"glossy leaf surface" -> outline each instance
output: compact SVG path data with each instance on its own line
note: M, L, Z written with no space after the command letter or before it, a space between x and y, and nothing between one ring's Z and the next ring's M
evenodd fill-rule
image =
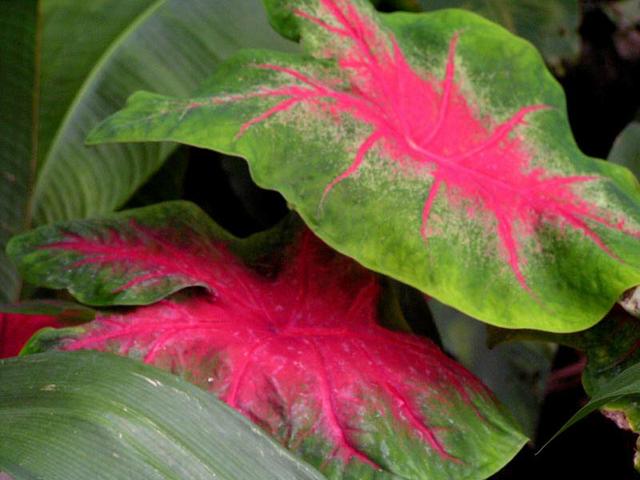
M283 444L332 478L402 478L411 479L486 478L511 459L525 440L508 415L477 379L442 353L429 340L385 329L378 324L377 309L379 286L375 276L345 257L336 254L307 232L281 256L278 274L257 274L231 254L205 216L192 205L177 203L137 210L110 218L101 227L98 220L42 228L11 243L38 250L38 257L18 257L30 280L57 278L75 294L87 298L83 284L93 282L96 294L110 302L144 303L174 290L173 281L205 288L122 313L99 315L93 322L68 329L42 331L26 348L27 353L49 348L69 350L98 349L129 356L169 370L209 390L258 424ZM144 236L130 236L131 219ZM104 253L110 244L118 256ZM33 268L42 264L51 275ZM119 293L110 298L106 292L114 289ZM98 246L90 252L86 245ZM120 240L130 240L124 247Z
M126 109L109 119L91 134L91 142L138 141L177 141L243 156L248 160L257 184L279 190L321 238L368 267L399 279L481 320L501 326L570 331L588 327L598 321L627 287L640 283L640 195L636 181L626 169L582 156L573 142L564 111L564 95L533 48L496 25L464 11L449 10L427 14L377 15L365 1L324 0L292 2L269 1L275 26L290 36L301 35L306 56L250 51L234 56L204 87L201 96L186 100L140 92L132 97Z
M295 459L247 421L210 395L172 375L128 359L96 352L76 352L36 355L0 361L0 419L2 426L0 449L0 479L5 473L15 480L45 478L49 480L120 480L126 478L156 480L176 479L269 480L321 480L322 476L309 466Z

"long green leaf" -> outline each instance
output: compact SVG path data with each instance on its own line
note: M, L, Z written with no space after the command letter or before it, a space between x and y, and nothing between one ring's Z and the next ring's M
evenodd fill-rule
M264 435L257 427L206 392L170 374L125 358L94 352L75 352L35 355L0 361L0 474L5 471L16 480L40 478L51 480L189 479L262 480L319 480L323 477L309 466L299 461Z
M84 137L98 120L115 111L132 91L143 87L181 96L191 93L220 62L241 47L264 46L285 50L292 46L271 31L258 0L93 0L87 3L68 0L41 0L41 20L36 16L37 2L2 1L2 29L0 43L2 61L0 95L0 194L0 250L4 250L8 237L31 225L109 212L121 205L162 163L173 147L169 145L124 145L89 148L84 145ZM5 293L0 293L0 301L15 300L19 282L4 256L0 253L0 282Z
M0 82L0 303L15 299L19 288L19 278L14 268L4 254L4 246L12 235L20 231L26 217L28 192L35 160L32 156L33 126L36 113L34 109L37 101L37 70L36 66L37 30L37 0L26 1L0 0Z
M263 46L286 49L286 44L270 31L257 0L186 0L119 0L88 1L83 9L76 1L54 0L45 4L44 15L42 81L43 92L39 160L41 168L34 194L34 218L37 223L80 217L109 211L120 205L164 160L170 147L154 145L88 148L83 145L84 137L97 121L115 110L132 90L143 88L179 95L188 95L224 59L240 47ZM102 35L94 35L104 20L112 27ZM60 90L63 107L57 104ZM84 50L92 53L83 58Z

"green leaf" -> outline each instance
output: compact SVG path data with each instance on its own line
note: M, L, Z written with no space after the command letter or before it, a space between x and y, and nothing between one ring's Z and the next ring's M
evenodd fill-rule
M550 440L543 446L541 450L567 429L591 413L613 402L630 401L637 401L640 394L640 362L626 369L606 383L601 386L591 397L590 401L570 418Z
M111 480L127 478L144 479L208 479L247 480L322 479L321 475L267 438L258 428L207 393L172 375L128 359L95 352L41 354L0 361L0 417L3 427L0 449L0 472L8 473L16 480L39 478L73 480Z
M31 153L33 139L32 130L35 114L37 79L36 53L37 45L37 0L28 1L0 0L0 92L0 303L16 300L20 286L19 278L13 266L5 256L4 247L11 236L19 231L24 222L28 208L27 202L29 187L32 177L35 161Z
M38 156L41 167L34 194L34 215L37 223L87 216L112 210L124 202L129 196L163 161L170 148L155 146L121 146L86 148L82 143L87 133L98 120L113 111L133 89L148 88L176 95L187 95L225 58L241 47L270 45L275 48L286 48L286 44L269 32L263 16L254 14L260 4L255 0L213 2L202 0L149 0L123 1L103 0L90 2L86 8L79 8L77 2L59 1L46 2L44 11L45 27L43 32L42 89L41 147ZM69 38L82 38L83 42L68 42ZM109 28L99 28L105 22Z
M132 194L162 163L174 147L169 145L119 145L90 148L83 144L85 136L98 120L115 111L132 90L147 88L175 95L188 95L226 58L243 46L267 46L278 49L291 49L290 45L271 32L258 0L93 0L89 2L58 0L23 2L2 0L2 55L0 111L0 136L3 147L0 162L0 250L4 249L8 237L30 226L109 212L122 205ZM17 299L19 282L4 257L0 255L0 302Z
M609 161L629 168L637 177L640 176L640 122L632 122L618 135L608 156Z
M609 385L625 372L640 365L640 321L619 307L615 307L601 322L586 331L569 334L558 334L529 330L506 330L490 327L490 343L501 344L498 348L508 346L523 340L543 342L555 342L584 352L588 360L582 374L582 382L585 390L592 398L594 403L579 412L554 438L567 428L590 412L598 409L622 428L640 433L640 392L627 394L620 396L603 394L610 391ZM640 469L640 458L637 454L634 458L636 468Z
M408 284L480 320L500 326L566 332L587 328L600 320L624 290L640 283L640 190L629 170L584 156L573 141L566 116L564 94L532 46L482 18L457 9L424 14L376 14L365 1L311 0L296 3L276 2L291 10L301 32L306 56L247 50L222 65L197 98L180 99L142 92L132 96L125 109L103 123L91 134L90 142L175 141L246 157L257 184L280 191L322 240L366 266Z
M501 25L515 34L525 38L531 42L540 50L548 64L557 69L562 69L562 62L575 59L579 53L580 41L578 30L580 18L580 8L578 0L523 0L516 1L508 0L418 0L419 5L426 11L431 11L446 8L460 8L469 10Z
M380 327L378 276L333 251L307 231L295 236L297 241L277 251L270 270L256 272L228 252L213 224L193 204L174 202L117 214L103 220L84 220L44 227L11 240L10 249L26 247L27 256L19 262L32 280L58 281L78 297L97 303L145 304L186 286L197 285L207 290L190 290L151 305L97 314L95 321L72 328L40 330L24 348L22 354L49 349L98 349L126 355L170 370L211 391L259 425L332 479L371 479L396 475L404 479L447 478L484 478L503 466L526 441L509 415L480 382L425 339ZM265 253L282 229L238 242L244 252L251 245ZM412 299L398 294L397 305ZM29 258L29 252L36 252L40 257Z
M226 248L212 240L232 242L234 238L212 222L196 205L187 202L174 201L115 214L105 218L73 221L43 227L13 238L8 244L7 251L28 281L36 285L57 289L66 288L80 301L86 304L99 306L112 305L143 305L152 303L186 287L200 286L213 291L215 282L206 282L212 275L206 271L207 265L203 260L211 256L224 257Z
M507 406L521 426L524 432L530 439L535 440L540 413L545 396L545 389L556 348L552 344L528 341L515 341L492 347L487 346L487 326L432 299L430 305L436 323L441 333L444 349L450 353L463 365L482 380L503 404Z
M42 299L38 300L30 300L12 304L0 304L0 313L13 313L25 315L40 315L55 316L59 320L66 323L73 323L90 321L95 317L96 311L90 308L75 302L69 301L50 299Z

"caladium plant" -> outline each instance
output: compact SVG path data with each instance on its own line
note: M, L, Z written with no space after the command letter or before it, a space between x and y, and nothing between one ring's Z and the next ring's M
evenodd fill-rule
M46 327L61 327L62 325L56 318L48 315L29 315L10 313L0 313L0 359L14 356L18 354L25 344L33 335L37 331Z
M640 192L637 181L627 169L583 156L574 143L566 118L564 95L533 47L490 22L468 12L447 10L424 14L377 14L365 0L270 0L266 2L274 26L285 36L300 40L305 53L293 55L264 51L244 51L223 64L195 98L177 99L144 92L133 95L125 109L106 121L90 136L90 142L176 141L246 157L257 184L280 191L322 239L366 266L399 279L483 321L501 326L565 332L583 329L599 321L624 290L640 283Z
M231 252L247 251L247 241L234 240L211 222L205 214L192 204L174 201L97 220L78 221L41 228L13 239L8 250L30 282L49 287L66 288L80 300L95 305L151 305L100 313L94 321L70 328L45 330L32 339L25 351L97 349L129 356L172 371L209 390L249 418L331 478L398 478L413 479L486 478L509 460L526 441L509 415L477 379L423 338L386 329L378 325L377 304L380 289L377 276L325 246L308 231L295 235L296 241L283 250L271 268L258 273ZM200 287L171 296L172 292L191 286Z

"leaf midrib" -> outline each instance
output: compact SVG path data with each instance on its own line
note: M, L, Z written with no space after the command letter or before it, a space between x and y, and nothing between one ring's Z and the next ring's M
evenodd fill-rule
M48 150L43 160L40 172L33 179L34 185L29 200L27 215L29 221L25 227L30 228L34 211L42 194L42 179L47 177L51 168L51 159L59 147L63 132L65 132L78 106L94 83L97 76L107 62L112 58L112 54L117 51L129 36L161 7L165 4L167 0L156 0L144 10L118 34L93 65L74 97L56 130ZM39 139L36 131L36 143L39 144ZM37 168L37 154L35 160Z

